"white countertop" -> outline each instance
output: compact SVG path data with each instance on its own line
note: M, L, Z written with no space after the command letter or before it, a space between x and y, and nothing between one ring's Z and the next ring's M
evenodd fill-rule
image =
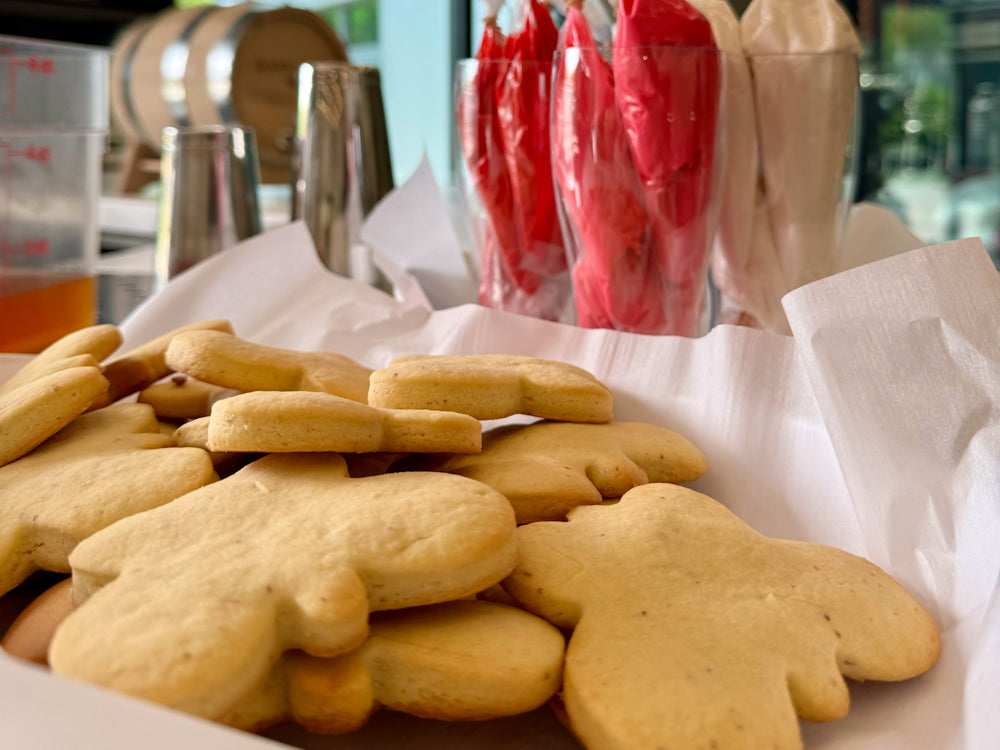
M135 195L102 195L99 204L98 222L101 234L101 246L106 249L120 249L155 241L159 211L159 201L154 197L146 197ZM259 199L264 230L287 224L290 219L290 187L279 185L264 185L261 190Z

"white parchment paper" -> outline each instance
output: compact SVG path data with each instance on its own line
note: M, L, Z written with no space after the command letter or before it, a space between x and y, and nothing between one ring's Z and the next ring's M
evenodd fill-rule
M613 389L616 419L651 421L686 434L705 452L710 470L695 488L712 495L766 535L828 543L871 558L897 578L935 615L944 633L942 660L927 675L901 684L852 685L852 709L848 718L823 725L802 724L807 749L992 750L1000 746L996 706L1000 691L1000 609L997 592L1000 551L1000 283L980 242L968 241L913 251L806 286L785 299L795 338L723 325L697 340L580 329L465 305L433 311L420 293L393 297L329 273L319 264L304 226L291 225L247 241L178 277L123 324L129 347L182 324L203 318L228 317L240 336L266 344L339 351L375 368L404 353L516 352L565 360L592 370ZM267 741L56 677L0 654L0 729L5 747L78 749L207 747L234 749L266 746ZM353 748L578 748L546 708L533 714L485 724L446 725L380 713L359 733L340 737L315 737L290 726L267 733L277 743L334 750ZM0 356L0 379L24 360Z
M997 585L1000 568L1000 288L1000 279L979 240L964 240L919 250L858 268L800 289L785 298L786 311L849 489L864 542L864 554L922 595L943 629L946 645L940 664L922 680L929 686L914 694L912 724L920 733L922 747L1000 747L997 713L1000 690L1000 660L997 645ZM872 727L889 725L885 714L861 710L861 722ZM890 711L903 720L902 710L896 705Z

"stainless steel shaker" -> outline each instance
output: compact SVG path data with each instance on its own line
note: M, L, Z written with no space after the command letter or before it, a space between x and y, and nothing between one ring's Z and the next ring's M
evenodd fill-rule
M381 198L394 187L379 70L372 67L355 66L344 62L324 61L302 64L299 69L298 112L296 127L296 157L293 169L292 219L305 220L324 265L342 276L359 276L352 272L352 249L356 246L362 220Z
M219 125L178 128L168 127L163 130L161 165L162 194L156 248L156 281L158 286L202 260L242 240L261 232L262 224L257 195L260 178L255 136L252 129L238 126Z

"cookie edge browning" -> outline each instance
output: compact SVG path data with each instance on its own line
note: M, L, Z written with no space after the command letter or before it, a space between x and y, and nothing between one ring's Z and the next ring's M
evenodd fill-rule
M166 360L166 353L172 340L177 336L192 331L215 331L232 335L233 328L230 322L224 319L211 319L190 323L174 329L106 363L102 371L109 381L110 386L105 398L95 406L105 406L138 392L170 374L173 370Z
M41 593L28 604L11 623L6 632L0 640L0 647L11 656L45 666L48 664L48 648L56 629L74 607L72 592L72 578L66 577Z

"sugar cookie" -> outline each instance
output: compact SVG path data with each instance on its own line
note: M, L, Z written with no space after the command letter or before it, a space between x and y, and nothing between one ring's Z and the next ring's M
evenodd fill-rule
M160 419L190 420L208 416L215 401L238 394L235 390L203 382L182 374L176 374L168 378L143 389L138 393L137 402L150 404Z
M443 459L426 458L417 464L421 467L463 475L485 483L504 494L514 507L519 524L542 520L562 520L573 507L599 503L605 498L617 498L633 487L650 482L683 482L695 480L706 472L706 461L696 447L683 436L655 425L633 422L615 422L604 424L578 424L544 421L529 425L494 428L483 435L483 451L477 455L447 457Z
M523 414L561 421L584 422L608 422L612 416L613 397L610 391L589 372L567 363L514 355L474 355L440 356L413 355L394 359L386 368L372 372L367 402L375 407L401 409L431 409L461 412L482 420L497 419L517 414Z
M209 456L201 449L173 447L172 439L162 434L152 409L147 405L124 403L83 414L29 454L0 468L0 592L0 596L19 584L36 569L69 573L68 554L81 540L124 517L161 505L216 478Z
M63 336L33 358L4 383L0 383L0 393L4 393L39 377L60 369L100 363L121 345L122 337L120 330L116 326L109 324L101 324L83 328Z
M97 367L85 366L59 370L29 381L0 395L0 467L30 452L87 410L108 389L108 383Z
M423 410L393 410L379 409L326 393L302 391L257 391L241 394L218 402L213 406L208 426L208 446L210 450L233 452L428 452L470 453L480 450L482 429L479 421L462 413Z
M457 600L429 606L372 614L369 636L361 647L343 656L323 659L295 651L285 654L266 685L245 703L226 723L253 730L290 718L314 733L341 733L356 730L380 707L438 720L457 721L485 720L531 711L545 703L560 687L564 646L563 635L544 620L514 607L476 600Z
M43 665L47 665L47 651L56 628L65 618L73 608L72 589L71 579L66 578L44 591L27 606L10 625L0 641L0 648L15 657Z
M367 399L368 381L371 370L345 356L331 352L303 352L261 345L236 337L208 331L183 333L173 339L167 351L166 360L174 369L206 382L243 392L259 390L294 391L299 390L324 392L365 403Z
M206 320L199 321L176 328L108 362L102 370L111 384L105 400L99 406L110 404L152 385L172 372L172 368L166 363L165 357L168 346L175 337L185 332L209 330L232 335L233 329L228 320Z
M928 670L938 658L941 637L932 618L899 584L867 560L824 545L764 538L711 498L675 484L648 484L629 491L616 505L581 507L570 512L568 522L543 522L518 528L520 563L503 585L522 605L562 628L573 629L568 646L562 695L573 730L588 747L646 750L662 747L729 747L799 749L802 745L797 715L816 722L841 718L849 708L848 690L841 675L857 680L903 680Z
M297 648L316 656L332 657L358 647L367 635L368 611L432 604L472 594L502 579L517 562L513 512L504 497L481 483L437 472L350 479L343 459L337 454L267 455L233 475L151 511L125 519L83 541L71 554L76 610L59 626L48 655L53 671L209 718L223 717L266 678L282 652Z

